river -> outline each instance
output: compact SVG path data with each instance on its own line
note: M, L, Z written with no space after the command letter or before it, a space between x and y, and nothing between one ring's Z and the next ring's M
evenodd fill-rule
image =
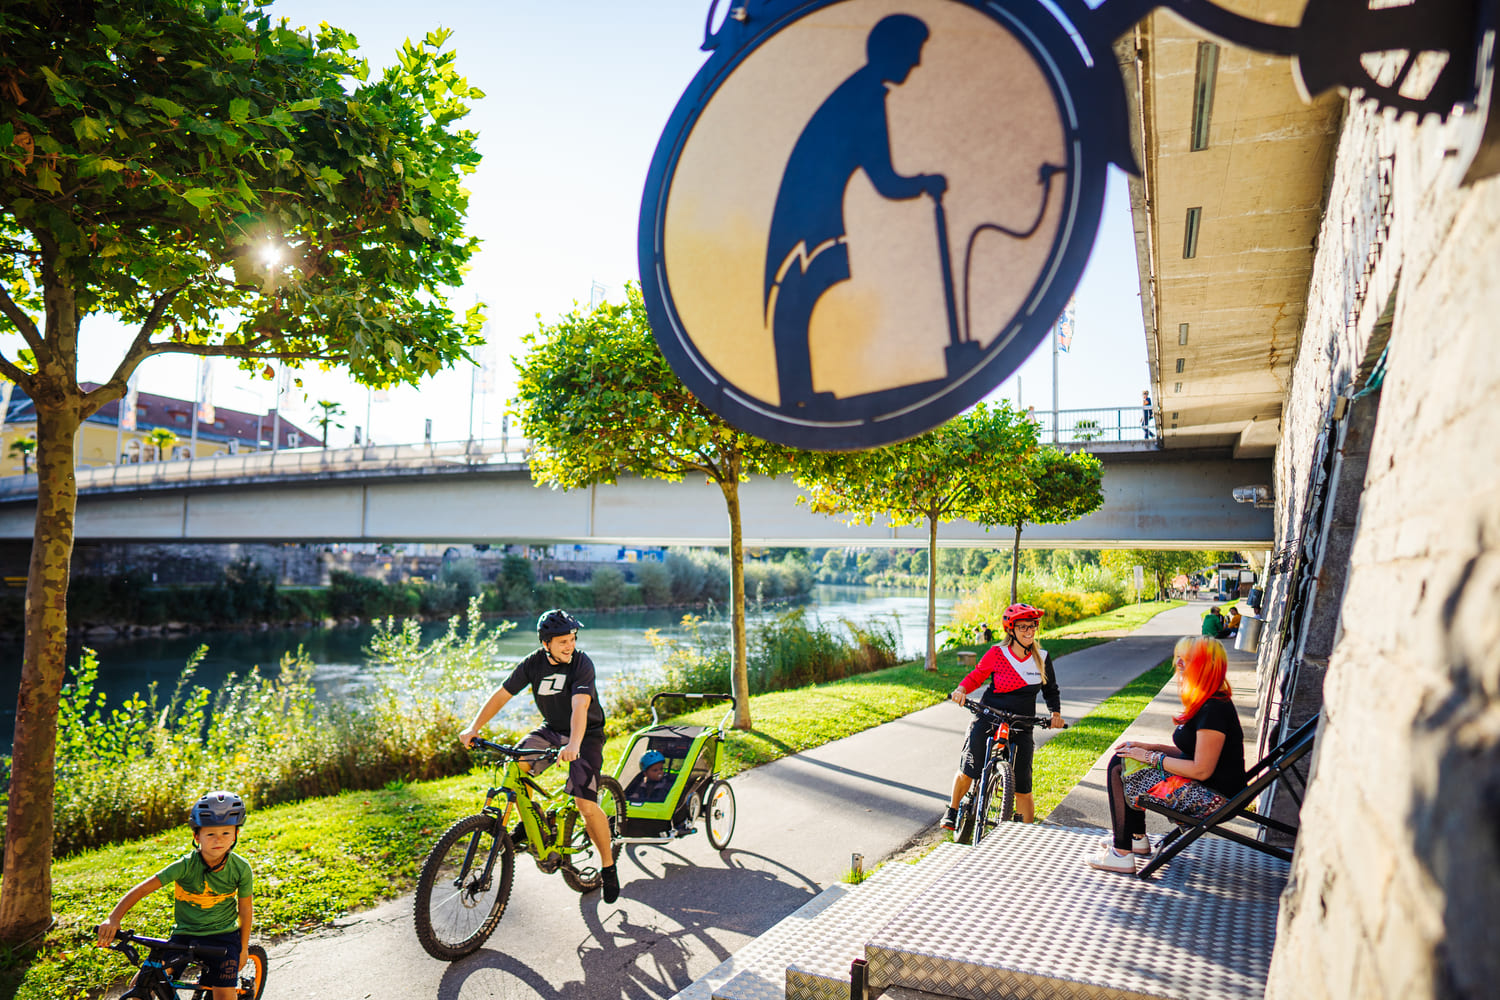
M274 669L283 655L301 646L317 666L313 680L321 691L333 697L348 684L357 683L365 667L364 649L373 633L371 626L331 628L271 629L260 631L225 630L121 639L96 639L87 643L99 656L99 688L106 693L110 706L156 682L162 703L169 698L187 659L202 644L209 648L195 682L211 688L231 673L243 673L257 666ZM654 627L667 637L683 637L681 609L634 612L577 612L585 626L578 643L594 660L601 681L618 672L650 667L656 659L644 632ZM925 650L926 596L922 591L894 591L857 587L818 585L808 606L809 615L821 621L891 619L897 621L903 657L920 657ZM8 750L13 735L15 703L21 668L21 646L17 643L0 643L0 745ZM501 660L496 666L497 684L509 667L536 647L534 618L522 621L500 640ZM950 592L937 596L937 624L942 627L955 600ZM727 616L721 606L705 627L727 630ZM446 622L427 622L422 625L425 638L443 633ZM752 625L757 618L781 613L785 608L754 609L747 610ZM69 642L68 664L76 664L82 643L76 640Z

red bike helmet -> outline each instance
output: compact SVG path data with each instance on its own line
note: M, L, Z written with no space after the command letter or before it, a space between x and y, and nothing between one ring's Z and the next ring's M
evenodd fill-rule
M1018 603L1010 606L1004 611L1002 621L1005 631L1013 631L1015 624L1022 621L1039 620L1044 617L1045 612L1041 609L1025 604Z

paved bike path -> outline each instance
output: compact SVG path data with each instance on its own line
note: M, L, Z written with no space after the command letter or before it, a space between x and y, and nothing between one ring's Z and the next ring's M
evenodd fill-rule
M730 849L715 853L702 832L667 847L629 847L620 859L621 898L607 906L596 892L580 898L556 876L541 875L529 858L518 857L512 899L492 938L476 954L451 964L433 960L422 951L413 933L410 894L339 921L335 927L272 946L267 998L319 997L323 1000L517 998L638 998L671 996L842 876L857 851L872 865L931 831L942 810L969 714L946 702L842 740L753 769L732 779L740 813ZM1074 653L1056 661L1066 718L1073 719L1168 655L1176 636L1197 629L1199 608L1190 606L1161 614L1133 635Z

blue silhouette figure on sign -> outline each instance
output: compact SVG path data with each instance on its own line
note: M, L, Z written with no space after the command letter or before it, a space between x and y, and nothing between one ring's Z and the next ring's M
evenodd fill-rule
M908 200L927 194L938 200L948 186L944 176L929 174L900 176L892 164L885 103L888 84L902 84L918 64L930 31L921 19L900 14L886 17L872 27L866 45L868 62L835 89L806 124L788 159L773 212L767 252L764 290L766 314L771 318L781 410L809 416L820 415L833 401L833 394L813 392L808 324L817 301L832 287L851 278L842 203L844 190L855 172L863 169L877 192L890 200Z

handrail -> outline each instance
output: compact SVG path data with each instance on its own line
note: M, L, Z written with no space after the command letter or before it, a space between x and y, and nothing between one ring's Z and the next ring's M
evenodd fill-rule
M1039 409L1029 412L1039 429L1041 439L1046 443L1088 445L1127 442L1159 442L1159 413L1155 408L1137 404L1132 406L1045 411Z
M109 490L214 482L266 475L324 475L444 466L471 467L526 463L532 447L528 439L511 437L494 440L480 439L412 444L357 446L345 448L301 448L153 462L76 467L75 476L78 491ZM37 493L37 473L32 472L17 476L0 477L0 499L19 498Z

